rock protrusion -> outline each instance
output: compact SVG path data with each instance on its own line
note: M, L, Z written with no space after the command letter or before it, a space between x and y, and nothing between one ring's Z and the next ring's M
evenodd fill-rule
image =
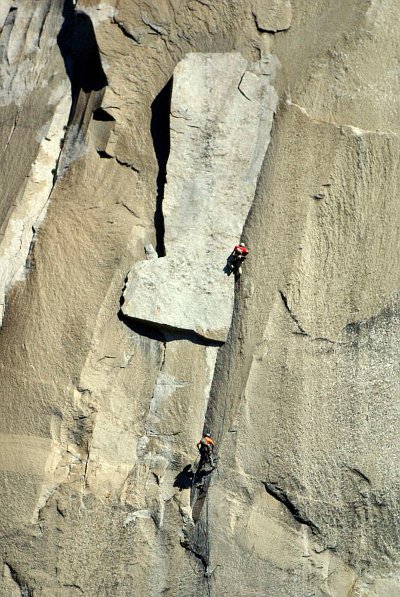
M262 0L254 0L253 5L253 13L256 23L258 29L264 32L275 33L280 31L284 31L290 28L292 17L292 8L290 0L273 0L267 3Z
M135 265L129 274L122 309L126 316L166 327L191 331L210 340L225 341L228 332L233 306L234 280L223 273L228 256L241 235L243 226L253 199L260 168L268 145L277 96L267 77L247 72L248 63L239 53L225 54L189 54L175 69L171 105L171 147L168 165L168 178L162 207L165 226L165 258L143 261Z

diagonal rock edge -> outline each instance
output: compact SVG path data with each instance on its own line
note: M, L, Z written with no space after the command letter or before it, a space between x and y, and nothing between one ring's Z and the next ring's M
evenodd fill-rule
M0 283L0 306L1 310L0 321L4 315L6 294L15 283L23 280L30 266L29 256L32 252L33 244L38 230L45 217L48 204L57 179L57 171L62 149L62 145L65 135L64 131L68 118L70 100L67 93L56 109L45 137L39 149L37 157L32 167L23 196L11 215L3 236L0 247L0 268L1 272ZM53 168L49 167L49 161Z
M50 118L37 133L37 144L36 155L28 175L18 191L9 213L0 224L1 235L0 246L0 327L2 322L6 306L6 295L17 282L23 281L34 264L33 250L38 231L46 216L47 209L58 179L63 176L71 163L85 152L85 138L93 112L100 107L108 81L102 67L92 21L86 13L77 10L70 0L65 1L62 15L65 21L60 26L55 51L61 53L70 85L66 76L60 76L56 70L60 57L53 55L54 44L43 43L47 18L59 20L57 8L46 3L35 12L30 9L27 17L31 23L39 15L40 25L31 43L36 54L43 57L43 63L56 64L49 73L41 73L43 79L47 75L59 84L56 88L52 82L47 100L52 111ZM16 133L24 106L25 97L31 90L33 75L28 77L14 55L10 72L5 71L4 76L12 80L12 85L18 91L16 113L12 127L3 150L3 159L8 157L7 153L12 137ZM4 25L11 34L19 16L18 8L11 6ZM85 44L76 48L67 39L69 35L78 36L84 32ZM28 49L18 57L23 64L32 60ZM1 103L7 106L15 98L9 98L4 90L0 97ZM16 148L10 148L10 152L16 153Z
M263 484L267 493L273 497L276 500L282 504L293 517L295 521L301 524L309 527L313 534L317 534L319 531L318 527L307 517L303 514L300 509L293 500L289 496L287 492L283 489L276 483L268 481L263 481Z

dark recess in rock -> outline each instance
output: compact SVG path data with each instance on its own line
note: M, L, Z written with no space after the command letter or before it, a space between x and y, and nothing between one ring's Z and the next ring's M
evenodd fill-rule
M11 576L14 581L18 586L20 590L21 594L21 597L33 597L34 594L32 589L28 586L24 579L20 576L19 572L14 568L7 562L5 562L11 574Z
M163 342L170 342L178 340L187 340L198 345L220 347L225 343L219 341L205 338L190 330L174 328L166 325L156 324L153 322L135 319L128 316L123 313L122 308L118 313L118 318L132 331L142 336L155 340ZM123 304L123 299L121 305Z
M97 108L93 113L93 119L97 121L106 122L115 122L115 120L107 111L102 108Z
M100 158L108 159L112 159L114 157L106 152L107 151L101 150L97 150L97 152Z
M88 15L81 11L75 11L72 0L65 0L63 10L64 21L57 38L57 42L64 61L66 71L71 83L72 102L70 122L73 118L77 98L81 90L87 93L94 91L99 91L108 85L108 81L102 66L97 42L92 22Z
M156 208L154 216L154 223L156 231L156 250L159 257L165 256L164 233L165 235L164 219L162 210L162 206L164 195L164 190L167 179L167 165L170 149L170 110L172 87L173 82L171 78L152 103L151 109L152 113L151 124L151 132L155 154L158 162L157 191Z
M182 546L193 554L197 558L201 561L206 570L208 566L208 534L205 521L198 521L195 526L190 532L186 533L185 539L181 542Z

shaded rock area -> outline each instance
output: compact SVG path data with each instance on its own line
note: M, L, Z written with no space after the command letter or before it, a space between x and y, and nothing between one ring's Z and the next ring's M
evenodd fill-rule
M398 3L393 0L227 1L59 0L0 2L1 107L0 300L4 314L0 335L0 532L1 556L0 595L44 597L170 595L182 597L239 596L392 597L400 592L399 491L398 461L400 456L399 413L399 184ZM237 285L223 271L227 255L241 236L252 249ZM199 470L196 444L205 430L216 439L217 470ZM216 289L224 304L208 299ZM204 256L204 245L211 248L212 260Z
M227 275L227 260L234 245L239 241L247 214L250 208L261 166L268 144L277 97L265 74L257 75L250 71L246 60L238 54L189 54L174 71L171 105L171 147L167 169L167 183L161 209L163 214L165 257L137 264L130 273L124 294L123 313L132 318L159 325L191 331L213 340L225 341L229 328L233 306L234 278Z

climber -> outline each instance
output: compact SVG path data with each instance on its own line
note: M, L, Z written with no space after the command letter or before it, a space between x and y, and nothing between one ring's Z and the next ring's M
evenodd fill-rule
M197 447L200 453L200 457L199 470L203 466L208 462L213 469L215 466L213 454L215 444L209 433L206 433L198 443Z
M235 273L240 275L242 272L241 266L247 256L249 252L248 248L246 246L243 242L234 247L231 256L231 268Z

